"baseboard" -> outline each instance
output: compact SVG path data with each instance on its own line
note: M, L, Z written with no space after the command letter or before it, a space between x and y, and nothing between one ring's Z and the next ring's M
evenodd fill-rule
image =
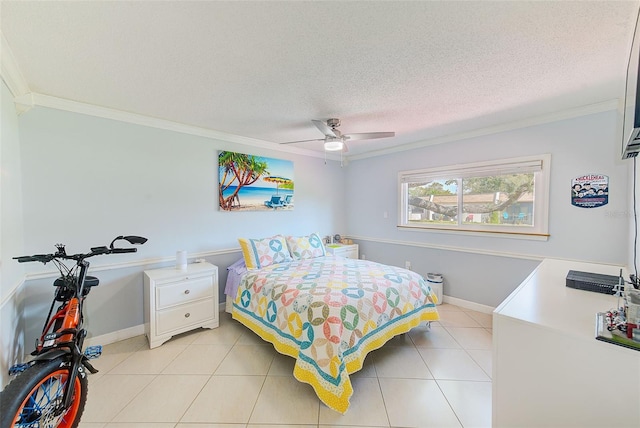
M93 337L90 337L85 340L85 346L100 345L106 345L137 336L145 334L144 328L144 324L136 326ZM219 303L219 311L224 313L225 307L225 302Z
M477 303L461 299L445 295L443 297L443 302L458 306L464 308L487 314L492 314L495 308L493 307Z
M106 345L134 337L144 334L144 324L124 329L101 335L93 337L90 337L85 340L85 346L100 345Z

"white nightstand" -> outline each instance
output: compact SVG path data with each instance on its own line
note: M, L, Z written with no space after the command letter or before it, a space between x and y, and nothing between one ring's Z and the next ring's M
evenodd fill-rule
M358 244L328 244L324 247L326 247L327 253L332 255L339 256L347 258L358 259L359 257L359 249Z
M218 267L206 262L187 264L187 270L180 270L173 267L144 271L144 308L145 332L151 349L161 345L173 336L199 327L208 328L215 328L219 326L218 303Z

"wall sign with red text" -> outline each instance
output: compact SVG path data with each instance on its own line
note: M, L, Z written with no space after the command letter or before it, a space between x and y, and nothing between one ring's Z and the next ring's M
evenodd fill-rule
M598 174L588 174L571 179L571 201L572 205L582 208L594 208L606 205L608 203L609 181L609 176Z

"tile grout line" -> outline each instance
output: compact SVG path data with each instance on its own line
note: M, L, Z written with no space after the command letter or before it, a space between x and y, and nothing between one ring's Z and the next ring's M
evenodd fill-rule
M214 377L216 372L219 368L223 360L227 358L232 349L238 344L242 337L241 333L235 340L221 361L199 391L178 420L177 422L167 421L167 423L172 424L174 428L178 426L182 423L188 423L181 420L191 407L208 382ZM443 328L443 329L460 348L464 350L466 355L468 355L475 364L488 376L489 380L474 380L470 382L492 383L492 378L473 357L469 352L469 350L460 343L450 332L449 328L457 328L453 326L447 327L441 324L438 325ZM445 399L451 410L454 414L459 424L464 427L460 418L454 409L441 386L438 379L436 379L421 353L419 352L420 357L427 368L432 378L436 382L438 389ZM387 424L386 427L391 427L389 412L387 405L388 404L383 393L380 379L374 360L373 364L373 368L385 410ZM266 382L268 379L270 369L275 365L275 357L270 362L265 375L264 375L262 384L258 393L258 397L263 393ZM247 421L244 423L233 424L240 428L242 427L247 428L251 426L250 421L256 409L258 399L255 400ZM132 399L134 399L147 389L151 383L155 381L160 375L164 375L164 373L158 373L149 375L154 375L150 382L135 395ZM113 369L126 361L139 351L143 350L143 346L141 346L130 355L107 372L102 376L108 376ZM320 428L324 426L320 424L321 418L320 406L322 406L321 400L317 400L318 410L316 428ZM109 421L105 423L104 427L114 426L113 422L117 417L127 406L125 405L120 411L116 412L114 417ZM185 348L177 354L162 370L164 370L193 343L185 345ZM475 322L480 326L472 328L479 328L492 335L492 331L482 325L474 319ZM409 342L414 349L418 350L419 349L413 337L409 336ZM458 380L454 379L440 379L440 381L456 381L461 382L466 381L461 379ZM294 428L294 424L282 424L287 427ZM309 424L308 427L313 427L313 424ZM136 375L141 375L141 373L137 373ZM485 349L477 349L481 351ZM331 425L330 423L325 426Z
M460 417L449 400L449 399L442 388L439 381L472 382L482 382L492 384L492 378L484 369L473 357L469 352L469 349L457 340L454 335L450 332L448 327L439 323L442 328L449 334L456 344L458 344L460 347L478 367L482 372L486 374L490 381L468 380L442 379L436 379L434 375L434 380L439 390L449 406L451 410L462 427L464 428L464 425ZM484 331L488 331L478 321L467 315L475 322L480 325L477 327L467 327L470 328L478 328ZM429 367L422 354L420 352L420 356L427 367L430 371ZM410 336L410 338L416 348L418 347ZM456 328L455 326L450 328Z
M448 398L440 386L435 376L429 367L429 366L425 360L423 355L418 351L420 357L432 376L435 383L438 389L449 406L449 407L455 416L459 423L461 427L465 428L460 418L450 402ZM451 335L452 339L466 352L466 349L459 343L457 341L446 329L447 334ZM415 342L411 339L414 344L415 347ZM417 350L417 345L416 348Z
M391 423L389 413L386 402L384 393L380 382L380 378L378 374L376 365L375 364L375 359L373 359L372 362L373 367L376 378L382 399L388 424L387 427L391 427ZM409 338L413 344L413 340L409 337Z

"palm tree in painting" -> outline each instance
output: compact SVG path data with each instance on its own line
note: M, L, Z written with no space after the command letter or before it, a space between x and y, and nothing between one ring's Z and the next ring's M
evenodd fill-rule
M219 167L219 206L224 210L231 210L234 201L239 200L238 193L243 186L254 184L262 175L270 173L267 171L268 165L266 161L262 161L257 157L239 153L223 151L219 153L219 157L218 161ZM236 187L234 192L225 198L224 191L234 184Z

